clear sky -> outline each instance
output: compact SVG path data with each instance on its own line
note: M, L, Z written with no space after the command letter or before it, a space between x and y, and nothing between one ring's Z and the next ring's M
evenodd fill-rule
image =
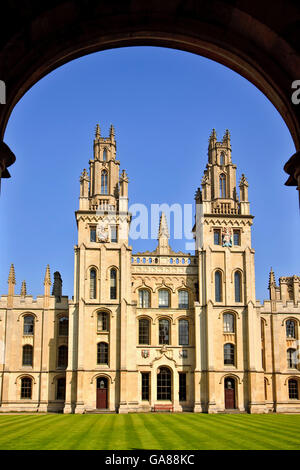
M175 50L150 47L132 47L99 52L73 61L52 72L29 90L15 108L7 126L5 141L17 155L17 161L10 169L12 179L3 181L0 202L0 294L6 293L9 268L12 261L15 265L18 294L24 278L27 283L27 292L35 296L43 293L43 281L46 265L50 264L51 274L57 270L62 274L64 295L73 296L73 249L77 237L74 211L78 208L79 178L82 168L88 168L88 161L92 156L94 129L98 121L103 136L108 135L110 123L116 127L117 157L128 174L130 203L157 204L166 203L193 204L195 191L200 185L207 160L207 147L209 134L214 126L220 141L227 127L231 131L232 159L237 166L238 181L243 172L249 181L250 209L254 219L252 244L256 251L256 293L259 300L268 299L268 273L272 265L277 277L299 274L299 236L298 197L295 189L283 186L287 177L282 166L294 152L294 145L285 123L275 108L261 92L245 79L220 64L199 56ZM155 249L156 240L132 240L133 252ZM185 240L171 240L172 249L185 251Z

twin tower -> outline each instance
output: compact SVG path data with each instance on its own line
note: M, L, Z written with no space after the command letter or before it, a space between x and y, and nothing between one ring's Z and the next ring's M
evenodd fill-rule
M108 138L102 137L98 124L95 133L93 158L89 162L89 171L83 170L80 180L79 209L75 212L79 238L75 248L74 279L74 295L71 301L62 295L60 274L55 274L55 288L50 296L51 281L49 268L46 273L44 295L34 299L27 292L24 284L20 295L15 294L15 272L11 269L8 295L0 297L0 339L4 352L1 356L0 411L36 410L70 413L186 411L214 413L235 411L256 413L271 412L300 412L300 405L298 389L300 377L298 366L294 360L300 322L299 277L281 278L279 290L273 273L270 283L271 301L260 304L255 297L254 251L251 244L251 228L254 217L250 214L247 179L242 175L237 188L236 167L232 162L230 136L228 130L219 142L214 129L209 139L208 160L200 188L196 192L195 253L174 252L170 246L166 214L161 215L157 247L153 252L133 253L127 239L132 216L128 211L128 178L116 156L115 130L111 125Z

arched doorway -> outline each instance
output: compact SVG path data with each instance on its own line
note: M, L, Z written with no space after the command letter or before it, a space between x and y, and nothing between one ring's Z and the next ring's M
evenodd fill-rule
M98 377L97 379L96 394L96 408L99 409L107 409L108 407L108 381L106 377Z
M236 407L236 400L235 381L236 380L231 377L227 377L224 381L224 385L225 405L225 409L235 409Z

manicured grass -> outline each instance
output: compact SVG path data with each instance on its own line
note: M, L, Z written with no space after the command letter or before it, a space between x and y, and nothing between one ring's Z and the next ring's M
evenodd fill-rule
M156 449L160 450L229 449L300 449L300 415L216 415L194 414L139 414L117 415L50 415L0 415L0 450L7 450L37 450L72 449L89 450L96 449L112 450Z

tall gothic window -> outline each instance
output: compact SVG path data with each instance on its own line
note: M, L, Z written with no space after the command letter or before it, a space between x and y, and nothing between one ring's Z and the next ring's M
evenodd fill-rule
M33 335L34 333L34 317L31 315L27 315L24 317L23 330L23 335Z
M90 297L91 299L95 299L96 297L96 271L93 267L90 271Z
M61 368L67 368L68 360L68 347L65 345L63 345L58 348L58 367Z
M237 270L234 274L234 279L235 297L235 302L241 302L242 298L241 291L241 273L238 271Z
M108 313L106 312L99 312L97 316L97 331L109 331L109 324Z
M225 174L221 174L219 179L220 189L220 198L226 198L226 178Z
M150 344L150 321L147 319L144 318L139 320L139 344Z
M32 379L28 377L23 377L21 380L21 399L31 399L32 397Z
M224 165L225 163L225 159L224 152L221 152L220 159L220 165Z
M159 292L159 307L162 308L166 308L170 306L170 295L168 290L166 289L160 289Z
M295 322L292 320L287 320L286 323L286 337L289 338L296 338L295 331Z
M224 345L224 365L234 365L234 345L230 343L228 343Z
M291 379L288 381L288 385L289 399L299 399L298 387L298 383L297 380Z
M107 151L106 147L103 151L103 161L106 162L107 160Z
M139 307L142 308L149 308L150 306L150 294L148 290L146 289L140 289L139 292Z
M181 309L188 309L189 307L189 296L188 291L184 290L180 290L178 294L179 296L179 303L178 307Z
M165 319L161 319L160 321L159 319L159 344L170 344L170 324L169 320Z
M68 317L60 317L59 320L59 336L68 336Z
M101 173L101 194L108 194L108 187L107 183L108 181L107 171L105 170L104 169Z
M116 299L117 297L117 275L116 268L115 270L114 268L110 270L110 299Z
M25 366L33 366L33 347L30 345L25 345L23 346L22 365Z
M189 343L189 324L188 320L182 319L180 320L179 321L179 345L188 345Z
M290 347L287 351L287 367L290 368L294 369L297 368L297 352L295 349L291 348Z
M164 367L161 367L157 376L157 400L171 400L172 398L172 379L171 372L168 368Z
M230 313L227 313L223 315L223 328L224 332L229 333L234 333L234 315Z
M217 302L221 302L222 300L222 275L220 271L216 271L215 274L215 301Z
M101 342L97 344L97 364L104 364L108 365L108 344L104 342Z

